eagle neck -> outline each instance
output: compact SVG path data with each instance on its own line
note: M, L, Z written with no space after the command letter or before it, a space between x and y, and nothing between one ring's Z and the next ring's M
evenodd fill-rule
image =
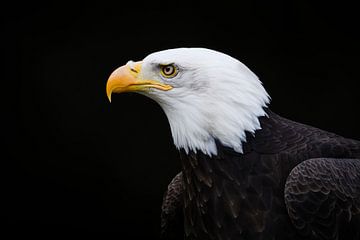
M265 174L269 174L269 169L273 169L272 165L273 161L260 161L259 154L252 150L258 140L255 134L247 132L247 140L243 145L244 149L243 153L239 153L228 147L224 146L218 141L215 142L219 150L217 155L211 156L198 152L180 150L183 179L184 192L184 196L185 229L186 239L213 239L212 237L233 235L233 239L240 239L250 232L262 232L267 227L265 223L251 222L255 220L248 217L255 211L265 215L265 210L261 208L266 200L261 199L253 186L249 186L249 179L253 179L256 183L263 181ZM264 123L265 128L271 127L272 123L266 116L259 120ZM274 188L269 190L273 196L282 191ZM255 198L257 203L251 203ZM227 231L232 228L232 233ZM267 114L272 114L268 110Z

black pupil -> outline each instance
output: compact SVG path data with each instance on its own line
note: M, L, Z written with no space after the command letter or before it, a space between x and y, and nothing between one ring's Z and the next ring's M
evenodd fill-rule
M172 74L173 72L173 67L171 66L166 66L164 70L164 73L168 75Z

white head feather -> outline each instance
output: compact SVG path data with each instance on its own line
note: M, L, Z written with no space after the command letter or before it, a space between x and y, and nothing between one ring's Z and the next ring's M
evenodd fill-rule
M142 93L158 102L163 109L169 121L174 142L177 148L195 152L200 151L210 156L218 154L215 139L225 146L229 147L242 154L242 142L246 141L245 131L252 132L261 128L258 118L266 115L264 108L269 103L270 99L257 76L239 61L225 54L212 50L201 48L178 48L152 53L143 60L140 76L145 79L153 79L171 85L173 89L166 91L155 89ZM166 78L160 74L159 65L174 64L178 69L178 74L172 78Z

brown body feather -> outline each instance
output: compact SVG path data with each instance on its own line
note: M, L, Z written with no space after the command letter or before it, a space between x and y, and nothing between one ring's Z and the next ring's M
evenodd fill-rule
M253 239L354 239L359 239L360 233L360 142L342 137L319 129L285 119L267 110L268 116L259 118L263 129L256 131L254 135L247 133L247 141L244 145L244 154L237 153L217 142L218 155L211 157L200 152L187 154L181 150L182 171L169 186L169 190L164 197L162 220L162 235L164 239L224 239L228 240Z

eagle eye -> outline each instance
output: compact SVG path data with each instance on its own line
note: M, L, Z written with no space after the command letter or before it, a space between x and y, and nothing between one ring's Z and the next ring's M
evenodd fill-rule
M173 64L169 64L167 65L161 65L160 67L162 76L163 76L167 78L171 78L176 76L178 71L175 65Z

